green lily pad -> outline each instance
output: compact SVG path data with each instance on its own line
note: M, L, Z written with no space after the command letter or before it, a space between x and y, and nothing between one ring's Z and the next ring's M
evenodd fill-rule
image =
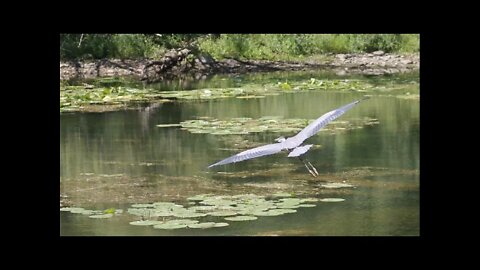
M265 96L255 95L249 95L247 96L237 96L236 98L241 99L245 99L260 98L265 98Z
M148 220L142 220L138 221L135 221L128 223L132 225L143 226L149 226L153 225L162 224L164 223L162 221Z
M203 213L186 212L181 212L177 213L173 213L173 216L181 218L190 218L203 217L208 215Z
M296 198L283 198L279 199L279 200L286 204L298 204L302 202L302 199Z
M194 201L202 201L212 196L209 194L201 194L199 195L198 195L187 198L187 200Z
M191 228L196 228L205 229L207 228L222 227L230 225L227 223L222 223L208 222L204 222L206 223L189 224L188 227Z
M165 223L163 224L158 224L153 226L153 228L158 229L167 229L165 230L177 229L186 228L187 226L187 224L181 224L169 223Z
M83 213L86 209L82 208L74 208L76 209L71 209L70 212L72 213L79 214Z
M156 211L149 212L149 216L152 217L165 217L174 216L174 212L172 211L162 211L164 210L159 211L155 210Z
M311 204L300 204L299 207L314 207L317 205Z
M72 207L64 207L59 209L61 210L59 211L71 212L72 210L76 211L80 211L84 210L84 208Z
M274 197L292 197L292 194L290 193L282 192L278 192L280 193L275 193L271 195Z
M219 223L215 223L214 227L224 227L229 226L229 224L224 222L217 222Z
M196 211L211 211L217 209L217 207L215 206L205 205L203 206L192 206L188 208L189 210Z
M235 202L231 200L220 199L214 198L210 198L200 202L200 204L208 205L219 206L226 206L235 204Z
M230 197L233 199L242 201L249 200L258 199L262 199L265 197L263 196L262 196L254 194L241 194L237 195L234 195Z
M174 211L181 211L185 210L183 205L180 205L172 203L154 203L153 205L155 209L155 210Z
M233 211L214 211L216 212L212 212L208 213L208 215L215 216L232 216L237 215L237 213Z
M98 214L104 214L100 211L90 210L83 210L82 212L78 212L83 215L89 215L87 216Z
M343 183L328 183L326 184L322 184L321 187L326 188L347 188L354 187L354 186L349 184Z
M257 217L253 216L236 216L234 217L229 217L225 218L225 220L232 221L247 221L259 219Z
M284 209L293 209L298 208L301 206L298 204L277 204L277 208Z
M273 209L275 210L261 211L253 212L252 214L256 216L277 216L285 214L283 211L277 211L281 209Z
M154 204L134 204L130 207L137 208L151 208L155 207Z
M342 198L341 198L324 198L319 200L322 202L341 202L346 200Z
M180 225L184 224L186 225L195 224L199 222L198 220L184 219L179 219L175 220L170 220L164 223L167 224L182 224Z
M295 213L298 211L294 209L290 209L286 208L287 209L277 209L274 211L280 212L286 214L291 213Z
M101 214L97 215L93 215L89 216L89 218L102 219L109 218L113 217L113 214Z

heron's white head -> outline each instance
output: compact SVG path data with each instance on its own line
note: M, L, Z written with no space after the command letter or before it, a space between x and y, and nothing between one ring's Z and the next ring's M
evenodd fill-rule
M285 141L286 139L282 136L283 137L276 138L275 141L280 143L281 142Z

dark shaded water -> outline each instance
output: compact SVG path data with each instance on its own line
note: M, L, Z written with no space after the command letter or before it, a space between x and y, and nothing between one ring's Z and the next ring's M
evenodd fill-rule
M150 227L133 226L128 223L139 218L125 213L106 220L91 219L86 216L64 212L60 213L60 235L326 235L419 235L419 101L388 96L374 96L345 114L339 120L369 117L378 119L379 124L334 134L321 133L306 141L323 147L310 150L306 156L317 168L321 175L317 178L311 177L297 160L288 158L283 153L208 170L208 165L246 149L238 145L242 143L268 144L281 135L289 136L293 134L261 133L242 135L229 135L193 134L179 128L157 128L157 124L174 123L206 116L217 118L279 116L286 118L299 118L314 119L326 112L362 97L363 93L313 91L293 94L285 94L258 99L229 99L209 101L155 104L136 110L101 113L82 113L62 114L60 118L60 190L74 206L96 209L116 208L125 210L133 203L145 203L159 201L170 201L187 205L186 198L198 194L207 193L232 195L246 193L267 194L283 191L308 195L312 197L341 197L346 201L334 203L317 203L316 207L298 209L297 213L271 217L259 217L256 221L232 222L227 228L160 230ZM349 183L355 185L353 189L330 190L320 189L319 185L325 181ZM235 78L220 77L210 82L225 87L236 86ZM277 73L273 76L293 79L297 76L312 76L312 73ZM394 82L404 77L379 77ZM417 74L405 80L418 80ZM271 79L267 74L257 80ZM412 90L418 92L418 86Z

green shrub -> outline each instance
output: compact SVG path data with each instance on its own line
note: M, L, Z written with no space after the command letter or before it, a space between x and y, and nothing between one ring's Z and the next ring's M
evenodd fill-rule
M220 34L104 34L75 34L61 34L60 39L60 59L88 59L111 58L160 58L167 49L189 46L199 53L208 53L217 59L228 58L278 60L296 60L309 56L330 53L350 53L371 52L379 50L387 52L397 52L406 53L419 52L419 35L415 34Z

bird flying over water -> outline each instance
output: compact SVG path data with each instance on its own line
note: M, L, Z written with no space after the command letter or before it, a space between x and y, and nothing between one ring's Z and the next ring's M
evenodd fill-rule
M209 169L215 166L238 162L263 156L275 154L284 150L289 152L288 157L298 157L306 167L310 174L316 177L318 173L315 167L307 160L302 159L300 156L306 153L313 145L311 144L301 145L305 140L319 132L322 128L332 121L339 117L363 100L367 99L370 97L365 97L326 113L310 124L293 137L286 138L282 137L275 139L276 143L266 145L247 150L227 158L208 166Z

